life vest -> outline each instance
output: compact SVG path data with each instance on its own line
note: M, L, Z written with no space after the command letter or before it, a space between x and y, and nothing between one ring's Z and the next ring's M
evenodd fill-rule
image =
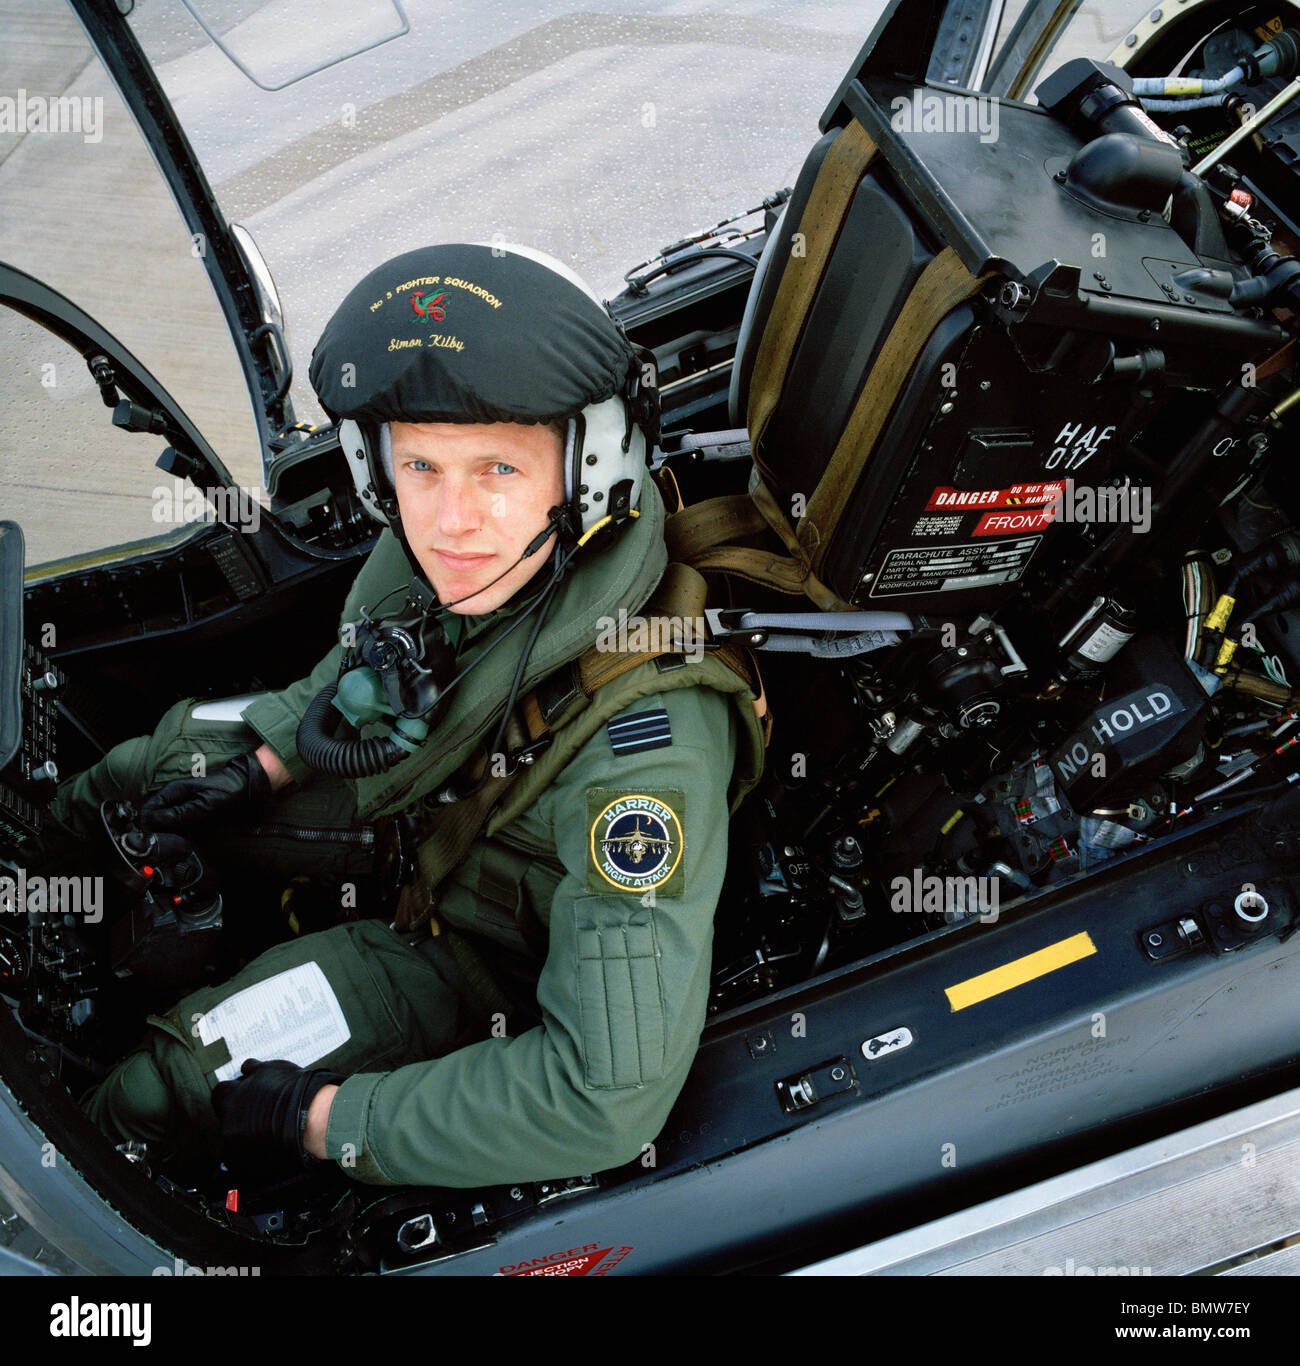
M733 813L761 776L770 722L756 668L745 652L730 644L689 660L684 655L695 648L667 625L702 618L707 587L701 575L682 565L669 565L642 618L653 628L648 633L659 648L621 651L593 648L553 672L520 703L517 716L515 759L507 772L485 778L470 795L447 804L425 798L417 816L418 850L415 875L400 896L395 923L400 931L419 929L436 912L438 886L468 855L476 840L496 837L529 808L587 742L613 717L647 696L687 687L706 686L729 697L737 720L738 745L728 790L729 808Z

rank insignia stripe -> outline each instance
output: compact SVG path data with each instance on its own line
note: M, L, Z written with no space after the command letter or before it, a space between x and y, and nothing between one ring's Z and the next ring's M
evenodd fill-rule
M947 988L945 992L953 1012L977 1004L1097 953L1096 947L1087 932L1082 932Z
M661 708L653 710L615 717L606 723L606 728L614 753L618 755L630 755L661 747L671 746L672 740L668 712Z

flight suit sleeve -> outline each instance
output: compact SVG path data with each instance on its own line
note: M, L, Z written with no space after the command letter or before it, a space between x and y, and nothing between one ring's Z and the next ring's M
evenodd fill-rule
M242 718L277 755L295 782L301 784L316 775L299 756L296 743L297 728L310 703L323 688L336 681L342 657L342 646L336 644L308 676L282 690L261 696L243 711Z
M342 644L335 644L308 676L281 690L263 695L243 710L242 718L278 756L296 782L302 783L317 775L303 761L297 752L296 735L299 724L309 705L323 688L336 681L343 654ZM391 591L411 582L412 570L393 533L385 529L352 585L340 617L340 634L346 623L358 620L361 606L374 606Z
M725 872L728 816L726 794L737 742L730 707L725 697L701 686L647 697L589 739L532 810L529 830L548 829L564 871L552 898L546 960L536 988L542 1024L515 1038L487 1037L442 1058L346 1079L333 1099L326 1137L326 1152L357 1180L381 1184L464 1186L565 1178L621 1165L638 1157L661 1129L690 1069L705 1020L711 965L713 919Z

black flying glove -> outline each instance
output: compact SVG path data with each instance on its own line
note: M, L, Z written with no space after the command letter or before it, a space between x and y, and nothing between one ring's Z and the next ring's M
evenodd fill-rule
M213 774L200 778L174 780L149 797L139 809L139 822L144 829L177 833L214 818L237 819L250 815L272 796L270 777L252 752L237 756Z
M343 1076L321 1069L306 1070L286 1060L263 1062L249 1057L242 1065L240 1080L219 1083L212 1092L212 1103L221 1127L221 1156L233 1173L272 1181L301 1169L310 1162L302 1147L302 1135L310 1103L324 1086L343 1082Z

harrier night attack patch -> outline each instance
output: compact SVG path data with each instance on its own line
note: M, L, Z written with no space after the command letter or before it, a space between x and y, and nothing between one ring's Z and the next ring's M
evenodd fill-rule
M640 895L652 890L658 895L675 896L684 892L684 845L685 793L680 790L660 790L637 792L589 788L587 795L589 834L588 891L603 892L617 891Z

